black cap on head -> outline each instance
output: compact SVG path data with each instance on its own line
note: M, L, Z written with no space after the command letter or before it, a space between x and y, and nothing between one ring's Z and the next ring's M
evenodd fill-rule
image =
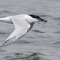
M33 18L35 18L39 20L40 21L46 22L48 21L41 18L37 15L31 15L33 14L29 15L30 16Z
M41 18L37 15L28 15L30 16L37 19L39 19Z

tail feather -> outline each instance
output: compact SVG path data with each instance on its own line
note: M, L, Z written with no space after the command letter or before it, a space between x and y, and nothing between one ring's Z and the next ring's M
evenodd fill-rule
M3 22L12 23L12 21L10 17L3 17L5 18L0 18L0 21Z

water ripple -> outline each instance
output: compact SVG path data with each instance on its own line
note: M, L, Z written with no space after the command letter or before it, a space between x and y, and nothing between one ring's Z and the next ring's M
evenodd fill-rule
M9 34L9 32L6 32L0 31L0 34Z
M22 41L17 41L16 43L22 44L26 44L33 43L25 40L20 40Z
M53 33L60 34L60 30L59 30Z
M60 45L60 41L58 41L53 44L57 44Z
M37 30L32 30L33 32L42 33L46 33L38 30Z
M13 13L7 10L2 10L1 12L0 10L0 14L5 13Z
M39 15L42 17L52 17L54 16L48 15Z
M60 17L54 17L53 19L57 21L60 21Z
M25 57L20 56L24 54L16 53L18 54L15 53L16 56L14 57L15 56L11 57L13 56L8 56L4 57L5 59L10 60L40 60L40 56L39 58L37 53L33 53L30 55L28 55Z

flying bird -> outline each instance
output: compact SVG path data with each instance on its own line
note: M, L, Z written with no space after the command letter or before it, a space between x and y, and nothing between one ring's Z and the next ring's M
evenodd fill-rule
M43 22L47 22L48 21L43 19L37 15L34 15L30 14L32 15L24 14L20 14L18 15L10 16L2 18L0 18L0 21L14 24L15 28L15 29L12 33L6 40L0 47L3 47L11 44L17 40L22 37L33 27L34 23L38 21L38 22L43 21Z

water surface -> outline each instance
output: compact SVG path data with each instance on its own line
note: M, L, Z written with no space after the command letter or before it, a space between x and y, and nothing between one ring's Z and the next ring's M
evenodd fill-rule
M0 48L0 60L60 60L60 0L0 0L0 17L4 17L12 15L20 14L24 13L23 14L25 13L30 14L35 14L40 16L48 21L44 27L42 27L43 24L42 21L39 27L37 23L36 22L32 30L29 32L22 38L17 41L11 45L6 47ZM2 22L0 22L0 45L5 42L6 38L11 34L14 29L14 25Z

